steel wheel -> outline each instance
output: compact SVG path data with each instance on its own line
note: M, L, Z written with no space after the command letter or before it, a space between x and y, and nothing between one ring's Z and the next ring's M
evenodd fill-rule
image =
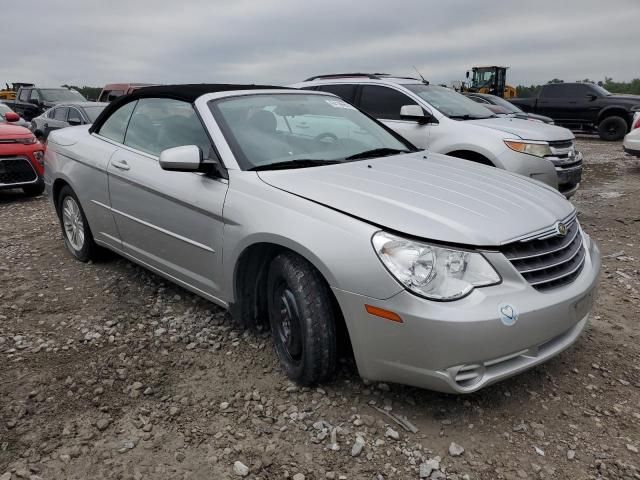
M300 362L303 351L303 342L300 317L294 294L288 286L283 281L275 287L273 294L274 296L273 301L280 314L280 321L274 322L275 330L274 334L277 336L277 340L283 348L281 349L289 362L296 364Z
M65 234L71 246L78 251L82 250L85 240L85 233L84 224L80 210L80 209L74 198L68 196L63 200L62 211L62 217Z

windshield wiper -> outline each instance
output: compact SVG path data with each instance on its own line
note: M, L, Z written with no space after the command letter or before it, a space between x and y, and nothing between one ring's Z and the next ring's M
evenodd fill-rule
M468 114L463 114L465 115L453 115L448 118L459 120L475 120L491 118L495 118L497 116L495 115L485 116L479 117L481 116L472 116Z
M301 159L290 160L268 164L255 166L248 169L250 171L276 170L281 169L285 169L302 168L340 163L340 161L336 160Z
M409 151L405 150L389 148L378 148L374 149L365 151L346 157L345 160L352 160L369 158L386 156L395 155L403 153L409 153Z

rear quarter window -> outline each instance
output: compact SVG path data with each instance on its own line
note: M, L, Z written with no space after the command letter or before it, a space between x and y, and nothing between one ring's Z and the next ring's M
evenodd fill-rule
M124 143L125 133L132 113L137 102L129 102L121 107L110 115L102 125L97 133L100 135L119 143Z

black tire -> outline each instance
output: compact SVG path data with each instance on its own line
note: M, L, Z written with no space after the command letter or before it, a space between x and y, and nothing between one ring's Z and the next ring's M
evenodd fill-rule
M269 318L275 350L282 366L290 379L304 386L308 386L323 382L330 378L336 368L337 356L336 325L331 293L327 284L319 272L303 258L294 253L287 252L276 256L269 267L267 282L267 297Z
M57 199L56 208L60 222L62 232L66 247L74 257L83 262L95 259L97 257L98 247L95 243L88 223L85 215L77 196L69 186L64 186L61 190ZM75 223L79 230L82 230L83 236L83 241L81 247L77 248L73 243L78 243L73 240L72 236L65 227L64 210L66 204L67 198L71 199L77 206L81 222Z
M611 116L603 119L598 126L598 131L600 138L606 141L614 141L621 140L626 135L628 127L626 120L624 118L617 116Z
M45 188L44 183L40 182L36 184L23 187L22 188L24 194L29 197L36 197L42 194L43 193Z

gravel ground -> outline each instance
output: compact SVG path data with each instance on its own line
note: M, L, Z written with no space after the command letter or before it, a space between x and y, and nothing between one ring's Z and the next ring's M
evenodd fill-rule
M604 258L601 287L590 327L574 347L544 365L472 395L452 396L396 385L370 385L360 379L351 360L343 361L335 381L316 389L302 389L288 382L280 371L267 334L234 331L219 308L116 256L95 264L77 263L65 251L57 221L44 198L25 199L17 193L0 193L0 480L113 478L120 479L351 479L640 478L640 348L639 303L640 161L622 153L621 145L580 137L579 147L585 155L586 168L583 186L574 198L583 227L599 242ZM389 418L385 412L405 417L419 430L411 434Z

